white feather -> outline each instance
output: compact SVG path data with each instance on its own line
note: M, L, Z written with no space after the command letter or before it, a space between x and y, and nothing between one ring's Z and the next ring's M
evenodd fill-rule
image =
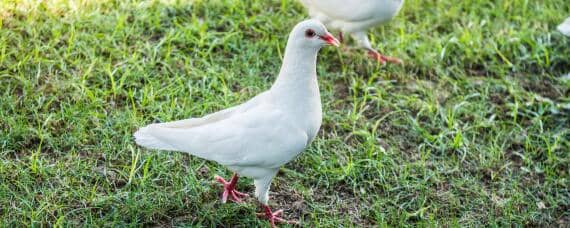
M341 30L348 33L356 32L368 29L390 20L399 12L403 4L403 0L301 0L304 6L309 10L309 14L314 18L320 20L328 27Z

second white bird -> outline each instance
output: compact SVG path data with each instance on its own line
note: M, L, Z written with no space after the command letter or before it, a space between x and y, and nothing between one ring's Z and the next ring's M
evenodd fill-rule
M382 64L386 62L397 63L403 62L397 58L383 55L379 53L372 47L367 35L367 30L371 28L384 23L396 16L402 7L404 0L299 0L308 10L311 17L320 21L326 25L330 29L340 30L341 34L340 38L342 43L343 38L342 33L350 34L356 41L359 46L366 49L369 55Z

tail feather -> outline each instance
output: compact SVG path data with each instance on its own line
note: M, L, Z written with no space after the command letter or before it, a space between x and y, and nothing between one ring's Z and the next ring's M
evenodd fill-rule
M567 36L570 36L570 17L569 17L561 24L556 28L562 33Z
M134 134L135 140L138 145L151 149L166 150L177 150L176 148L162 141L151 134L152 131L154 127L153 124L152 124L145 127L141 128L137 131Z

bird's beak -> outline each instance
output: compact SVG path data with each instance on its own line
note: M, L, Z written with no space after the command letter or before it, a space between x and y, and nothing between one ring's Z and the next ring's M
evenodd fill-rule
M331 34L327 32L325 35L321 36L318 37L323 40L327 43L327 44L337 46L335 47L339 47L340 46L340 42Z

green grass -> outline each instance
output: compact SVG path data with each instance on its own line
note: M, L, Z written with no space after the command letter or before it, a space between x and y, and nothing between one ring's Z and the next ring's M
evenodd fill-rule
M328 47L320 52L318 70L324 113L323 125L317 138L302 155L284 167L273 182L270 197L271 206L285 208L286 218L298 220L306 227L432 225L483 225L568 226L570 219L570 97L570 82L561 80L560 76L570 71L570 39L555 31L555 26L570 14L570 5L564 0L496 0L435 1L407 0L402 12L392 22L373 31L372 43L385 54L400 57L407 63L403 66L379 66L365 57L363 51L345 47L338 49ZM219 165L180 153L149 151L136 146L131 134L139 127L152 122L167 121L202 115L240 103L269 88L279 68L287 34L296 23L307 17L301 5L294 0L271 1L117 1L49 0L45 2L1 0L0 8L0 226L23 225L140 225L267 226L267 222L256 219L257 203L251 198L247 204L219 203L220 187L212 180L214 175L230 176L230 172ZM253 180L242 179L238 188L252 194Z

